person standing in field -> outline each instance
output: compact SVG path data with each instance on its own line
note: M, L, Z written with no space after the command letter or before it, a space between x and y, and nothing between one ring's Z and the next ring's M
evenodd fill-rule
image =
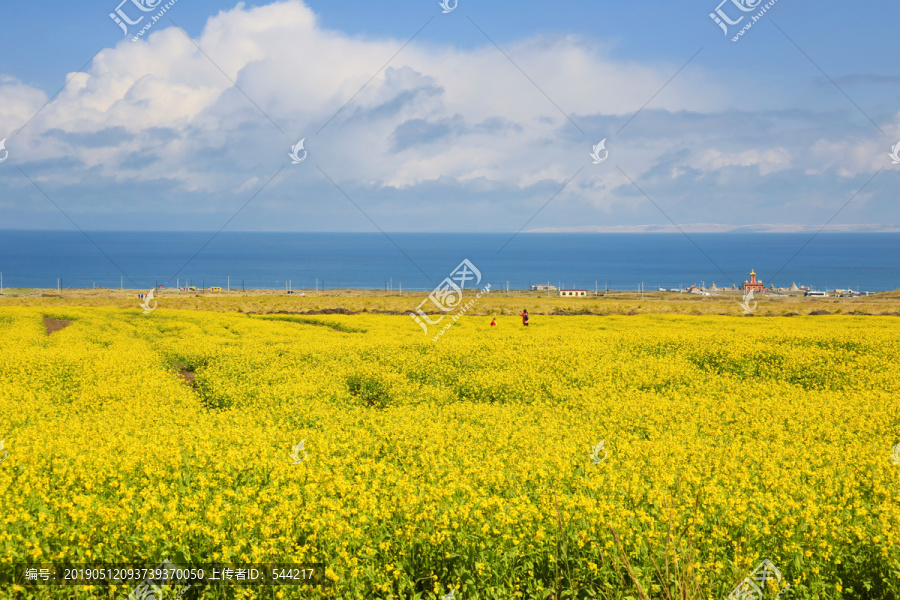
M496 319L494 316L490 325L492 327L493 327L497 326Z
M519 316L521 316L523 320L523 325L528 327L529 323L529 316L527 310L528 309L523 309L523 311L519 313Z

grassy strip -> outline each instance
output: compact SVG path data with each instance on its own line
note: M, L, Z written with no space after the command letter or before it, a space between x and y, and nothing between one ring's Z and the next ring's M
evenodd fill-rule
M344 333L366 333L368 329L356 328L337 322L297 316L271 315L250 315L251 317L259 319L275 321L282 321L327 327L336 331Z

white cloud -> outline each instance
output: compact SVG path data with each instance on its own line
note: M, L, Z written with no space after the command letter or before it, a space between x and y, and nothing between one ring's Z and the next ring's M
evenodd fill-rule
M572 141L581 136L540 90L586 126L593 115L622 116L633 113L664 84L676 66L629 64L602 56L593 41L570 38L534 38L504 49L541 89L537 89L490 43L471 51L410 44L315 140L311 134L352 97L405 40L364 40L320 28L313 11L297 0L250 8L241 5L211 17L197 42L209 59L175 27L163 28L160 22L137 44L127 40L99 53L86 73L73 74L68 86L23 133L25 160L49 160L78 157L85 165L114 180L178 179L187 190L221 191L260 174L244 172L232 162L213 163L196 157L233 146L257 153L263 144L290 144L305 135L324 157L352 157L353 180L400 188L446 178L462 182L483 178L523 188L546 179L561 181L568 177L588 141ZM660 93L653 106L670 110L709 110L723 94L698 72L685 74ZM17 82L3 82L0 93L5 118L24 123L44 98L42 93ZM81 134L101 132L122 127L134 137L103 148L81 148L56 136L51 143L44 136L49 130ZM438 127L409 148L394 152L391 146L398 128L416 118L426 123L453 122L446 131ZM165 128L178 132L180 140L153 140L146 131ZM128 168L121 164L136 153L149 157L144 168ZM289 135L283 137L229 79ZM505 122L505 128L485 128L489 122Z
M434 184L449 190L476 189L509 194L542 190L527 205L538 207L582 166L587 166L555 202L607 214L633 214L648 207L641 195L616 195L616 189L630 185L616 168L620 164L637 180L664 166L654 177L677 184L699 170L701 177L731 167L753 168L762 178L796 168L819 174L834 170L844 178L876 169L886 150L872 141L820 140L810 149L795 140L755 138L753 144L734 151L734 128L727 132L695 125L698 117L726 120L719 108L737 103L729 89L697 62L666 84L682 64L618 59L598 40L541 36L510 43L503 49L529 78L488 42L471 50L413 41L360 92L373 74L406 43L406 39L365 39L322 28L311 8L296 0L248 8L242 4L211 17L194 45L179 29L159 23L139 42L124 41L99 53L85 73L71 74L72 81L26 128L7 143L17 162L39 164L38 180L65 185L164 185L173 192L159 199L155 209L177 213L184 208L179 193L208 194L213 204L222 194L250 194L288 162L289 147L305 136L310 158L297 169L324 185L316 164L348 186L401 194ZM0 75L0 120L14 129L29 120L47 100L45 92ZM299 176L278 178L266 192L274 202L295 194ZM609 137L610 161L593 169L587 153L602 137ZM614 133L652 97L652 101L619 137ZM439 201L428 197L414 200L440 211ZM99 210L105 201L101 193L88 200ZM560 110L571 116L583 134Z
M28 121L29 117L38 111L47 100L46 94L42 91L29 86L11 77L0 75L0 121L3 129L0 133L4 137L23 125Z
M840 140L820 139L815 142L809 152L809 166L806 170L807 175L822 175L833 170L839 177L849 178L874 172L883 167L891 168L890 151L894 142L889 140L900 140L900 113L897 113L893 123L885 128L889 137L879 136L855 136L848 140Z
M703 172L717 171L723 168L732 166L745 167L758 167L760 175L764 176L771 173L791 168L791 153L785 148L778 147L765 150L752 149L739 152L725 152L714 149L707 149L692 157L685 164Z

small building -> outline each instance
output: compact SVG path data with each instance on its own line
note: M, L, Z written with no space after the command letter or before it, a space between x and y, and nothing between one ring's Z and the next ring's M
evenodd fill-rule
M751 270L750 275L750 280L746 281L745 279L742 290L747 291L754 290L752 291L762 292L764 288L763 282L756 279L757 275L755 271Z
M549 284L542 284L532 285L531 288L532 291L545 292L552 291L556 291L556 286Z
M587 297L587 290L583 289L559 289L559 297L565 296L570 297Z
M218 286L211 286L210 288L210 292L220 292L222 291L222 287Z

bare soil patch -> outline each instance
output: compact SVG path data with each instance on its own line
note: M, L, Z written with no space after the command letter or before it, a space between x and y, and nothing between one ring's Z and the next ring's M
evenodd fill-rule
M273 311L269 311L261 313L253 312L244 313L252 315L259 314L288 315L298 315L302 316L311 315L356 315L369 313L372 314L397 315L407 315L410 311L396 310L371 309L365 308L361 311L351 310L344 308L328 308L324 309L315 309L303 311L289 311L285 310Z
M357 312L349 310L345 308L328 308L326 309L299 311L286 311L282 310L268 313L269 314L278 314L301 315L351 315L358 314Z
M178 371L177 376L184 384L194 388L195 375L194 371L188 369L182 364L178 364L174 366Z
M388 315L406 315L410 314L410 310L405 311L399 310L387 310L373 309L369 310L364 308L363 313L381 314Z
M55 332L59 331L70 325L72 321L66 320L62 320L50 318L44 318L43 323L45 327L48 336Z

